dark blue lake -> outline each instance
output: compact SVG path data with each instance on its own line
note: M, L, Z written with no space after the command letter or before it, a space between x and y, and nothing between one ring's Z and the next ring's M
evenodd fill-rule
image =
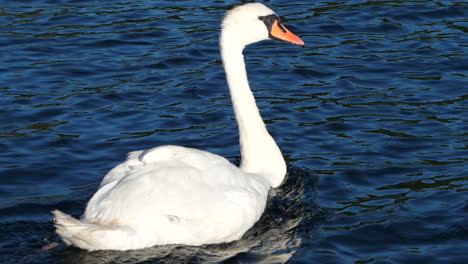
M468 88L468 3L464 1L265 1L307 45L303 48L272 41L260 42L245 50L250 82L265 122L288 162L289 174L282 187L272 190L264 216L241 240L227 244L198 247L166 246L126 252L110 251L92 252L65 246L54 232L51 210L58 209L78 217L106 172L125 159L126 153L165 144L173 144L198 148L222 155L237 164L239 160L238 134L218 49L219 25L224 13L239 1L97 1L53 0L21 1L3 0L0 4L0 263L286 263L468 263L468 194ZM50 250L42 248L54 242L61 243Z

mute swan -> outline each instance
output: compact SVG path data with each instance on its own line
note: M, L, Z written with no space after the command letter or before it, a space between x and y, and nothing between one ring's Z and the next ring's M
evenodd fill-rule
M170 145L129 153L126 161L112 169L103 179L98 190L88 202L84 215L79 220L57 210L53 211L56 231L66 244L89 250L127 250L167 244L201 245L234 241L240 238L260 217L264 211L269 189L280 185L286 173L286 165L280 150L266 129L249 86L242 52L246 45L266 39L276 39L299 45L304 45L303 41L283 26L280 19L272 10L260 3L250 3L235 8L227 12L223 21L220 40L220 48L228 84L239 129L242 160L239 169L221 156L200 150Z

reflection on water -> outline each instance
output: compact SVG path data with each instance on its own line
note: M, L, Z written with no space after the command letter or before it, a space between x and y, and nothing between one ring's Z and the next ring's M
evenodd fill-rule
M88 252L62 246L46 251L40 250L43 245L59 240L53 231L50 211L56 208L79 216L103 175L124 158L127 152L165 144L175 144L204 149L227 157L234 162L239 159L237 132L217 46L219 24L223 13L237 1L143 1L131 2L61 1L41 1L0 2L0 172L0 262L47 263L223 262L272 263L294 262L319 263L462 263L465 258L463 247L468 237L466 222L467 159L466 116L468 94L465 89L467 81L466 44L468 5L460 1L271 1L267 2L308 45L303 49L271 41L253 45L245 51L250 80L266 123L280 146L289 164L289 178L282 187L272 191L264 217L242 240L227 244L201 247L166 246L127 252Z

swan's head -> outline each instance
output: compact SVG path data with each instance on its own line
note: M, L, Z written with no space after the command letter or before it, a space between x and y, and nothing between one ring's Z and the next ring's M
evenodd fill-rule
M249 44L268 39L275 39L303 46L304 42L297 36L291 32L282 24L280 19L271 9L260 3L249 3L237 7L227 12L223 21L222 26L221 43L224 45L230 44L232 45L239 44L242 48Z

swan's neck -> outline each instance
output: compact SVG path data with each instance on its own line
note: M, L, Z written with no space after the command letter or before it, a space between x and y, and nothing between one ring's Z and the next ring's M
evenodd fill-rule
M269 182L272 187L277 187L282 181L286 173L286 165L280 150L275 142L268 132L261 117L252 92L249 86L243 54L243 45L235 45L235 42L222 37L220 42L222 57L235 114L239 129L241 155L242 157L240 168L246 172L258 174L262 176Z

